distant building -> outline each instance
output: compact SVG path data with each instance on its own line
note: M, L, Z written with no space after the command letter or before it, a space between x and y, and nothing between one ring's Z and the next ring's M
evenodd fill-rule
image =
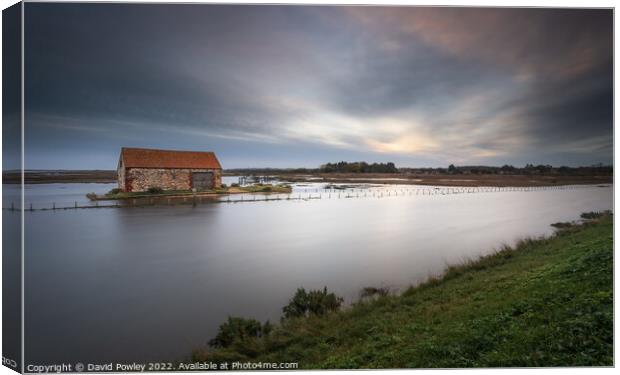
M203 190L221 187L221 165L213 152L181 151L163 150L136 148L122 148L117 168L119 189L128 192L134 192L145 191L152 187L161 188L165 190L188 190L192 189Z

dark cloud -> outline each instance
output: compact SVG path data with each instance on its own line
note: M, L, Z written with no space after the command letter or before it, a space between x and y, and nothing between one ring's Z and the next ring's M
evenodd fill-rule
M570 164L611 162L612 104L612 10L356 7L108 4L26 4L26 119L29 168L113 168L119 147L126 146L215 149L227 167L254 166L312 166L334 159L396 160L402 165L442 165L448 162L500 164L521 162L525 152L531 162Z
M387 27L401 30L404 35L421 39L429 45L446 53L464 60L492 63L506 70L512 70L526 77L535 76L540 79L555 78L576 75L584 72L593 66L610 61L613 38L613 16L611 10L596 9L494 8L400 8L390 7L369 9L352 7L348 11L362 23L382 30Z

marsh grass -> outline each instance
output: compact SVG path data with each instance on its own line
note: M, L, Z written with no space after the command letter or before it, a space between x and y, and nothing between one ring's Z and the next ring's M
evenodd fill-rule
M151 198L177 196L191 196L195 194L192 190L164 190L158 187L151 187L147 191L139 192L123 192L118 189L113 189L104 195L101 196L94 193L90 193L86 194L87 198L93 201L98 200L118 200L144 198ZM241 191L248 193L290 193L293 189L288 185L281 185L259 184L242 187L237 187ZM230 193L229 188L224 185L221 188L199 191L200 194L210 193L219 194L226 194ZM235 183L230 186L233 187Z
M260 184L251 185L247 186L239 187L240 190L251 193L288 193L292 192L292 188L288 185L282 185Z

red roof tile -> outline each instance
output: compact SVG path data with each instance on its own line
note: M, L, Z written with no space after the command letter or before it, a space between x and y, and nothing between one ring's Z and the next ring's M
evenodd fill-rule
M213 152L181 151L134 148L127 148L123 147L121 150L121 158L126 168L181 168L204 169L221 169L221 165Z

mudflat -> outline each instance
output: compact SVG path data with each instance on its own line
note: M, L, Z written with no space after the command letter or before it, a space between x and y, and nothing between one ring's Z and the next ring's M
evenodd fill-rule
M490 174L460 174L456 175L442 174L432 174L388 173L379 174L353 173L328 173L324 174L307 174L303 175L275 174L272 175L291 182L315 182L338 183L369 183L392 184L403 184L445 186L496 186L500 187L511 186L543 186L589 184L605 184L613 182L613 176L609 175L524 175Z

